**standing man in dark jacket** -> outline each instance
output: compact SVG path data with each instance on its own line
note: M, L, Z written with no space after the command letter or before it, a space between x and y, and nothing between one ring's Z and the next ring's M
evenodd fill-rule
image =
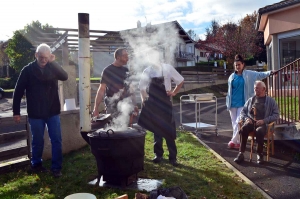
M32 150L31 167L34 172L42 172L47 170L42 165L42 157L44 145L44 133L45 127L47 124L48 133L51 140L52 150L52 161L51 172L55 178L61 176L62 160L62 144L60 118L59 116L60 112L60 105L58 93L58 80L64 81L68 79L68 74L63 69L55 60L55 55L51 54L51 48L46 44L40 44L37 48L35 55L36 60L30 63L22 69L15 88L13 99L13 117L17 124L20 120L20 103L26 89L27 109L28 117L30 128L32 135Z

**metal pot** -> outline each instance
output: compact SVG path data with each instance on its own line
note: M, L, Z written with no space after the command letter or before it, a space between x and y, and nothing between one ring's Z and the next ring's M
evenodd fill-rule
M137 180L137 172L144 170L144 150L145 138L146 132L142 129L138 129L129 127L125 130L121 131L105 130L102 128L88 134L91 150L96 159L97 163L98 171L98 181L103 174L103 180L109 182L116 184L128 185L131 182Z

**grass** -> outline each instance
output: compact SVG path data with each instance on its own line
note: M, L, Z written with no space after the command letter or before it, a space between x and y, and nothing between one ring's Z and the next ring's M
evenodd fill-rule
M179 167L173 167L167 161L167 149L164 144L165 153L163 162L157 165L152 163L153 153L153 133L146 133L144 171L139 173L139 177L157 179L164 179L163 187L180 186L191 199L210 198L253 198L258 199L263 197L260 193L244 182L203 146L188 132L178 132L177 140ZM63 176L57 179L47 174L31 174L27 172L28 167L17 171L1 175L0 184L0 198L3 199L56 199L63 198L70 194L80 192L86 192L94 194L99 199L110 199L124 194L128 194L130 199L134 198L134 194L139 191L99 187L95 187L87 184L91 179L92 181L97 173L96 163L94 157L91 153L89 147L85 147L81 149L64 156L63 167ZM49 159L43 163L49 169L50 163Z
M92 77L90 78L91 82L99 83L101 79L101 77ZM76 78L76 81L79 81L79 78Z
M5 92L14 92L14 89L4 89Z
M289 97L281 98L281 100L277 99L276 100L277 103L280 109L281 114L283 114L287 113L286 117L297 121L298 119L299 121L299 97L295 96L297 97Z

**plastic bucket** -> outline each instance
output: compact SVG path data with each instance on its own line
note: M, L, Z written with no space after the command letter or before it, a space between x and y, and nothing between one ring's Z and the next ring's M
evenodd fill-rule
M74 193L76 194L72 194L65 197L64 199L97 199L95 195L88 193Z

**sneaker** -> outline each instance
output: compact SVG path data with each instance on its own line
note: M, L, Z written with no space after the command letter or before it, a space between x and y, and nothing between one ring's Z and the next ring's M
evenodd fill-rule
M234 148L235 145L234 142L230 141L228 144L228 148L232 148L230 149Z
M234 160L234 162L238 163L238 164L244 161L244 157L243 153L239 152L239 154L237 156Z
M55 177L57 178L61 176L62 176L62 174L60 170L51 170L51 174Z
M263 164L264 160L263 159L263 154L257 154L257 163L259 164Z
M43 168L42 164L40 164L33 166L31 164L31 171L34 173L45 173L49 171L44 167Z

